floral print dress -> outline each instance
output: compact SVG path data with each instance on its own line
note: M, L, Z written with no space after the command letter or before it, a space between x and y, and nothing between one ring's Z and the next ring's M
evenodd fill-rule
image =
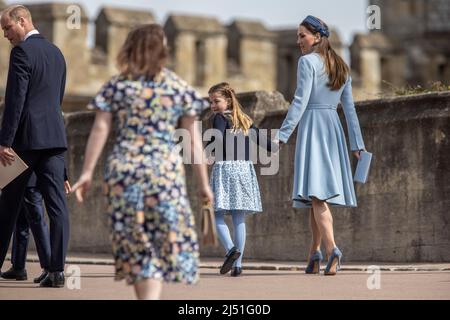
M167 282L195 283L198 279L198 265L199 251L193 216L186 191L184 166L181 155L174 139L174 134L180 117L198 115L208 107L208 102L170 70L164 69L152 80L130 80L122 76L116 76L106 83L87 108L100 110L113 113L116 118L116 138L112 152L108 157L105 174L105 189L108 199L108 210L116 275L115 280L126 279L127 283L132 284L142 279L160 279Z

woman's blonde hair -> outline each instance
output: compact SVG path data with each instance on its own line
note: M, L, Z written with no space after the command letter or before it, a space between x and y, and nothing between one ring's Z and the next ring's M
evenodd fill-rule
M229 101L229 106L231 113L230 118L232 122L233 130L234 131L242 130L246 135L253 123L252 119L248 115L243 112L242 107L236 97L235 91L233 89L227 82L223 82L213 86L209 89L208 94L218 93Z
M349 72L349 68L342 58L339 56L331 46L330 42L327 36L321 35L319 43L314 45L314 49L323 59L325 63L326 70L329 80L327 86L333 90L339 90L345 83L347 79ZM299 25L303 26L313 34L320 33L316 28L309 23L304 21ZM328 27L321 19L316 19L320 21L321 27L328 31Z
M162 27L157 24L147 24L138 27L131 31L129 33L125 42L118 53L117 60L117 65L120 72L123 76L129 77L134 79L143 76L147 78L152 78L160 72L165 66L168 55L168 50L166 45L165 34Z

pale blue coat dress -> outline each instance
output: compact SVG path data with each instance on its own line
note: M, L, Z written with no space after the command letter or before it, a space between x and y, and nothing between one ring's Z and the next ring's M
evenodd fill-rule
M294 180L292 198L294 208L310 208L312 203L312 196L325 201L331 206L357 207L357 203L345 135L336 109L340 101L342 104L348 128L350 146L351 150L361 150L365 148L352 96L351 76L339 90L333 91L327 87L328 78L322 58L316 52L300 57L298 64L297 77L297 86L294 98L278 134L279 140L286 143L293 131L298 126L295 157Z

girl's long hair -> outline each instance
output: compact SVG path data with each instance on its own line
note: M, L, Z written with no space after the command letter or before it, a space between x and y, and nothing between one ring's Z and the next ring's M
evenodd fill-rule
M333 90L339 90L345 83L347 79L349 72L349 68L345 62L335 51L331 46L329 39L324 36L320 36L321 40L314 47L314 51L320 55L323 59L325 63L326 70L329 80L327 86ZM303 26L313 34L319 33L313 26L306 22L303 22L299 25ZM325 28L328 29L328 27L321 19L320 21Z
M249 130L253 123L252 119L248 115L243 112L242 107L236 97L235 91L233 89L227 82L223 82L213 86L209 89L208 94L218 93L225 98L230 101L229 107L231 112L230 119L232 123L233 128L232 128L234 132L241 130L244 134L248 134L248 130Z
M148 78L152 78L160 72L164 68L168 55L168 50L166 45L165 34L162 27L157 24L147 24L138 27L129 33L125 42L118 53L117 60L117 65L120 72L123 76L129 77L135 79L142 76Z

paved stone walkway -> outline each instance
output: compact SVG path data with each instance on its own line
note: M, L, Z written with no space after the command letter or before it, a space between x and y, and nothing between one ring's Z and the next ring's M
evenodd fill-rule
M201 265L201 279L198 284L191 286L180 284L165 284L162 299L193 300L199 299L216 300L227 299L288 300L323 299L450 299L450 264L444 264L351 264L345 264L337 276L331 277L320 275L308 275L304 274L305 262L246 261L242 277L219 276L220 259L203 259ZM126 286L124 282L113 281L113 269L112 260L106 256L84 256L72 256L67 259L66 275L68 276L65 288L59 289L38 288L36 284L32 283L32 278L41 273L37 262L28 262L27 267L29 280L25 281L13 281L0 279L0 300L15 299L135 299L132 287ZM71 278L67 268L74 268L80 271L80 275ZM9 267L9 262L5 261L3 271ZM371 269L369 265L375 265L380 269ZM35 260L36 256L30 256L30 260Z

